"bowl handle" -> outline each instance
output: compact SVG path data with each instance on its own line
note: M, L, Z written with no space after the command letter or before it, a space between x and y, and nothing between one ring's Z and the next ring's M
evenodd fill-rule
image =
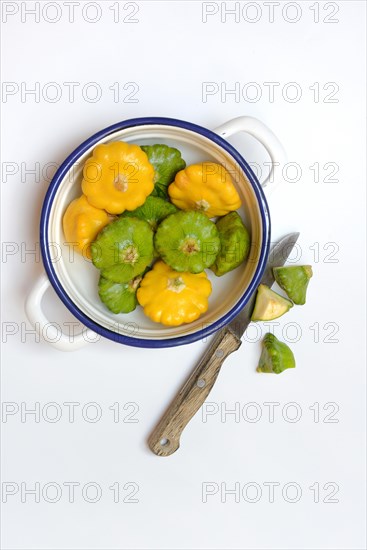
M96 334L85 327L81 333L75 335L73 334L68 335L63 333L60 326L56 323L50 322L46 317L42 309L42 299L45 293L51 286L46 274L42 274L33 287L26 299L25 306L25 310L27 317L37 334L54 347L62 351L73 351L82 347L89 342L96 341Z
M272 166L269 174L261 184L263 188L269 189L271 185L272 190L281 178L284 164L286 160L286 155L283 147L281 143L272 131L264 124L259 120L253 117L241 116L230 120L213 130L225 139L237 133L242 132L248 133L259 141L266 149L272 161Z

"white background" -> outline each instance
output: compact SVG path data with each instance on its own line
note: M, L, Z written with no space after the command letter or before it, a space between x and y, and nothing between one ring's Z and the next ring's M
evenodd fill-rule
M363 454L365 376L364 345L364 189L364 66L365 2L300 2L276 5L271 23L267 3L254 1L238 22L224 11L235 3L210 3L215 13L202 22L202 2L137 2L136 24L122 20L135 9L120 2L119 21L114 22L113 2L99 2L100 20L91 24L97 12L82 1L75 4L74 22L70 22L67 2L51 3L38 22L23 10L34 7L34 2L2 2L2 80L18 85L19 92L2 96L2 238L6 245L2 263L3 281L3 401L19 408L19 412L2 418L3 484L13 482L14 493L3 505L2 546L11 549L364 549ZM36 247L40 209L48 184L46 177L23 173L37 164L58 163L90 134L119 120L148 115L178 117L212 128L240 114L258 117L276 132L287 150L289 161L300 165L299 179L291 169L270 199L273 241L292 230L301 231L299 263L312 263L314 270L306 307L296 307L275 326L275 334L293 347L298 367L279 376L258 375L255 370L261 347L252 328L239 351L228 359L209 398L213 415L205 417L200 410L183 434L180 451L168 458L158 458L148 450L145 440L171 398L209 344L203 341L181 348L154 351L134 349L103 340L70 355L36 342L24 314L24 298L42 271L40 260L23 252ZM231 140L250 162L268 161L260 145L242 135ZM52 485L37 504L33 495L21 495L21 482L28 488L53 482L63 489L59 502L49 502L55 494ZM22 401L27 408L54 402L61 408L62 418L53 424L49 419L56 411L46 407L38 423L32 415L21 418ZM45 306L51 319L60 323L72 318L50 291ZM241 97L218 93L202 99L203 82L214 82L224 92L240 85ZM89 402L98 402L103 417L95 424L82 417L82 408ZM98 503L87 502L82 493L84 484L96 482L103 493ZM95 81L102 91L100 100L93 103L82 95L83 86ZM123 86L130 81L138 84L137 102L128 104ZM58 101L50 102L46 85L55 81L63 92ZM20 93L38 82L41 92L40 99ZM73 423L69 422L66 402L78 402ZM203 485L209 481L217 492L203 501ZM134 486L138 484L137 503L123 502ZM122 94L117 103L109 87L119 81ZM78 82L73 103L64 82ZM121 484L120 502L115 503L110 485ZM65 482L78 482L72 504ZM114 423L111 405L120 403L120 420ZM136 422L126 422L133 407L127 403L137 403ZM292 103L295 89L286 85L296 82L302 97ZM278 82L272 102L266 82ZM272 500L266 482L278 483ZM276 403L273 423L269 417L269 402ZM240 416L224 414L238 404ZM224 491L237 487L240 499ZM309 168L319 162L320 178ZM330 179L331 167L337 165L337 173ZM256 89L263 95L252 102ZM319 483L319 503L314 494ZM262 336L268 328L258 325Z

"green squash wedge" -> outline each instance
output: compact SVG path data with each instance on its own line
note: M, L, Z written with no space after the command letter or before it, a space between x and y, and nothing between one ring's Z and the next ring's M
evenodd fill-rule
M292 351L286 344L280 341L271 333L267 333L263 340L263 348L257 369L257 372L280 374L285 370L291 368L296 368L295 359Z
M254 309L251 318L252 321L269 321L280 317L290 310L289 309L293 307L293 303L272 290L267 286L261 283L258 288Z
M297 305L304 305L306 301L306 294L308 285L310 280L313 275L312 268L309 264L304 266L297 266L277 267L273 268L273 273L276 281L279 285L286 293L291 300Z

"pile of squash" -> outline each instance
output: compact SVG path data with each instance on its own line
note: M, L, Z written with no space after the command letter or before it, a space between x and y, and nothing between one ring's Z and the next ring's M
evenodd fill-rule
M179 150L164 144L141 146L120 141L97 145L83 167L82 195L71 202L64 213L63 228L66 240L73 243L77 250L100 271L98 289L101 300L110 311L116 314L132 312L139 303L148 317L154 321L169 326L176 326L194 321L207 310L212 287L205 270L209 268L218 276L224 275L244 262L249 255L250 239L248 231L236 210L241 206L241 201L230 174L222 165L212 162L204 162L187 166Z

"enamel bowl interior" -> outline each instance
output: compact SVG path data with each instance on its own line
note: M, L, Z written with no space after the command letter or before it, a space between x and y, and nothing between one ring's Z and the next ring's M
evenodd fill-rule
M82 170L85 161L91 154L94 145L86 151L65 175L56 193L51 208L48 227L48 236L49 246L54 248L53 270L63 289L73 303L88 319L107 330L134 339L155 340L159 341L187 336L202 330L219 321L234 308L245 292L254 276L258 262L263 239L264 238L258 201L252 187L243 171L229 153L209 139L193 131L168 125L150 124L149 125L126 128L115 132L100 140L99 143L107 143L111 141L120 140L141 145L158 143L162 143L178 148L187 164L208 161L221 163L231 174L242 201L242 206L239 211L251 235L251 250L249 260L225 276L217 277L208 269L207 274L212 283L212 294L209 299L209 310L195 322L177 327L167 327L153 322L144 315L142 308L138 307L133 313L116 315L110 312L99 299L98 292L99 271L92 264L77 253L71 253L72 248L66 245L62 227L62 219L66 208L73 199L81 195Z

